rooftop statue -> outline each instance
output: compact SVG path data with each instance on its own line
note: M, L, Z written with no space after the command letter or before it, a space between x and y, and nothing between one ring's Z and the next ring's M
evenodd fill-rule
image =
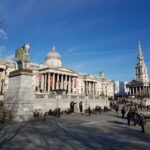
M25 69L29 69L30 65L30 58L29 54L30 46L29 44L24 44L22 47L17 49L15 53L16 67L17 70Z

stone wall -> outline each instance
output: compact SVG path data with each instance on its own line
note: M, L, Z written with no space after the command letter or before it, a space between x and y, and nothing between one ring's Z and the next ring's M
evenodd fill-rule
M82 100L83 107L83 110L87 109L90 105L91 109L95 108L95 106L101 106L102 110L104 107L105 106L110 107L110 104L108 98L92 99L87 98L89 97L85 97L81 99L80 99L79 95L76 99L75 97L73 98L69 97L63 98L60 96L59 97L53 98L35 98L32 102L34 111L36 109L38 109L39 110L40 108L43 113L49 111L49 109L52 109L53 110L58 107L62 109L60 110L65 110L69 108L70 108L70 104L73 100L74 103L76 103L74 107L75 108L75 112L79 112L79 104Z

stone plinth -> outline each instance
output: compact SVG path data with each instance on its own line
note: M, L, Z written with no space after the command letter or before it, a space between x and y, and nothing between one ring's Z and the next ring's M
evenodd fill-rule
M10 73L9 77L9 81L8 92L7 92L5 97L4 104L6 111L10 112L11 116L12 116L13 120L18 121L25 121L30 120L33 116L33 105L31 101L33 100L32 80L32 71L30 70L18 70Z

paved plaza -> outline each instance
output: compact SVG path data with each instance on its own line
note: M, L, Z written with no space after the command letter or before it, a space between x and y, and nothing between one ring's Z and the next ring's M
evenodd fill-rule
M7 125L5 124L1 125L0 130L0 150L35 150L33 149L40 150L101 150L99 149L108 150L118 150L122 149L129 150L150 150L150 123L147 123L146 128L146 134L142 134L140 126L132 126L128 127L125 119L119 118L115 116L115 111L110 111L112 112L103 113L100 115L98 114L89 116L86 114L80 114L64 115L59 118L48 116L48 119L46 121L38 120L34 120L29 122L19 123L12 123Z

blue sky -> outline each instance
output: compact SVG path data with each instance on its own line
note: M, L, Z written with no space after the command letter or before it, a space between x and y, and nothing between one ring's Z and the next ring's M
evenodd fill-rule
M54 45L62 57L63 66L71 68L79 72L97 75L99 74L100 70L104 70L107 77L113 80L129 81L134 78L135 71L134 69L137 62L138 41L140 40L141 42L143 52L148 69L150 68L150 58L149 60L150 52L150 0L0 0L0 20L3 20L4 26L0 26L0 57L7 58L11 58L15 52L16 48L20 47L25 43L31 43L31 49L30 53L32 62L39 63L43 63L46 56Z

